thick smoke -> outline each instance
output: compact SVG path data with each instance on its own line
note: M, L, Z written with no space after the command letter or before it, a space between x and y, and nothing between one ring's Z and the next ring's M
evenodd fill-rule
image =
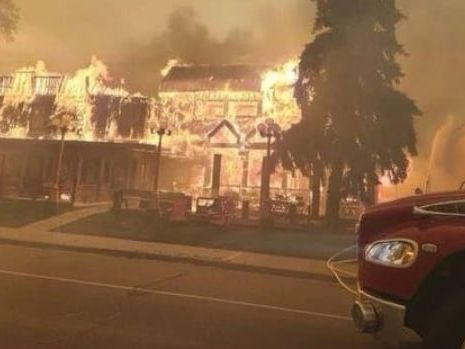
M154 37L148 45L134 44L127 47L128 54L122 56L122 60L114 62L118 73L126 75L127 81L146 92L154 92L161 68L171 59L177 59L184 63L201 64L224 64L236 62L244 62L252 49L253 43L250 33L237 29L231 30L223 40L219 40L211 34L208 27L198 19L196 12L191 8L186 7L178 9L170 15L166 29L161 34Z
M420 156L416 161L414 168L428 168L421 180L426 180L426 176L430 175L433 190L456 188L460 182L465 179L465 173L463 169L463 156L465 152L465 133L462 128L465 123L465 102L464 93L465 67L462 60L465 55L465 42L463 38L465 31L465 2L461 0L438 1L432 0L410 0L399 2L403 11L409 18L400 26L399 37L410 55L401 61L406 76L402 84L402 88L415 98L425 114L417 122ZM448 172L448 176L440 175ZM454 119L447 119L452 115Z
M176 59L188 64L255 64L259 65L274 64L298 55L305 42L310 34L312 7L308 0L298 0L295 4L291 2L287 12L283 13L269 4L263 4L257 7L254 12L254 28L245 29L239 26L233 28L221 39L216 35L212 34L208 26L200 20L197 12L192 7L185 7L175 10L170 16L166 27L161 34L157 35L147 45L133 44L127 48L128 55L123 56L120 61L115 61L113 65L117 67L119 73L128 76L127 80L140 88L145 92L153 92L156 87L159 72L169 59Z

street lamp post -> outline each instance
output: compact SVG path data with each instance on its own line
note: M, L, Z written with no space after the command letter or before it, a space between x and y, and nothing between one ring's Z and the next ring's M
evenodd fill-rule
M263 164L262 168L263 174L262 173L261 194L260 200L261 214L261 218L263 224L270 218L270 209L269 205L270 195L270 186L271 164L271 150L272 140L280 138L281 130L280 126L272 119L270 118L261 123L256 127L261 136L267 140L266 157Z
M154 209L159 210L159 179L160 169L162 150L162 145L164 136L168 136L171 135L171 129L170 131L166 122L162 122L157 129L153 129L151 132L158 135L158 142L156 154L154 173L154 186L155 202Z
M60 200L60 184L64 152L65 144L65 138L68 132L72 132L76 131L74 123L76 119L76 115L75 114L65 110L61 110L51 118L50 129L55 132L59 131L60 138L60 142L55 175L51 196L51 200L55 201L58 204Z
M53 200L58 203L60 200L60 183L62 167L64 151L65 143L65 138L67 131L68 133L68 129L66 126L62 126L59 128L60 134L60 144L57 162L56 173L55 172L54 195Z

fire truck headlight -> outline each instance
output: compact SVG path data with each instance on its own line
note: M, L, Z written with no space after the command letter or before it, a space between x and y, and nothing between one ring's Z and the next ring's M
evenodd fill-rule
M416 242L409 240L385 240L383 241L378 241L370 245L365 248L365 260L372 263L383 265L389 267L407 268L411 266L415 261L418 255L418 246Z

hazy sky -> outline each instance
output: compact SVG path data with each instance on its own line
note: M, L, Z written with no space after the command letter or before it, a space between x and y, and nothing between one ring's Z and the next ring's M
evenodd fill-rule
M289 27L288 12L293 11L298 3L305 3L308 13L313 12L313 6L306 0L139 0L15 0L21 8L22 18L18 35L15 42L0 48L0 52L7 52L0 65L0 72L21 65L30 64L39 58L47 60L50 66L57 69L77 66L82 62L87 62L93 53L113 61L123 55L128 43L146 43L163 31L172 12L183 7L191 7L196 11L199 21L207 25L212 34L219 38L224 37L233 27L252 31L260 20L260 12L273 11L270 15L277 18L276 26L282 25Z
M72 71L88 63L92 54L96 54L104 60L115 74L125 76L146 91L151 91L162 62L170 55L175 54L187 57L195 57L195 61L269 63L298 54L311 38L311 28L314 12L314 4L309 0L16 0L23 12L16 41L8 44L0 41L0 72L7 72L19 67L32 64L39 59L45 60L50 70L59 71ZM398 4L409 18L399 26L399 39L405 46L410 55L402 60L405 76L402 86L418 103L425 113L424 117L418 120L420 148L427 149L437 128L450 113L465 121L465 0L398 0ZM181 8L191 8L190 12L182 12L181 19L171 16Z

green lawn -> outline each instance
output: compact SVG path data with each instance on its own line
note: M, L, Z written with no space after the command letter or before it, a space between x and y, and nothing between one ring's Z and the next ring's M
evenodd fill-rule
M124 239L168 243L224 249L256 252L289 256L325 259L337 252L343 248L355 243L356 237L354 233L329 234L324 232L319 228L315 228L312 232L295 231L289 230L285 231L277 229L271 231L263 232L256 228L236 226L224 227L199 223L172 223L156 220L147 213L140 211L112 211L88 217L56 229L60 232L75 234L83 234L97 236L105 236Z
M154 218L151 214L143 211L135 210L122 210L114 211L112 210L105 213L91 216L56 229L61 232L72 233L79 233L102 236L106 235L119 238L147 241L172 242L191 245L201 244L208 240L209 236L213 237L226 229L218 226L189 223L172 223Z
M0 227L18 228L41 220L46 219L58 214L61 214L72 209L72 206L68 204L61 204L58 206L54 203L43 201L21 200L9 199L0 200Z

